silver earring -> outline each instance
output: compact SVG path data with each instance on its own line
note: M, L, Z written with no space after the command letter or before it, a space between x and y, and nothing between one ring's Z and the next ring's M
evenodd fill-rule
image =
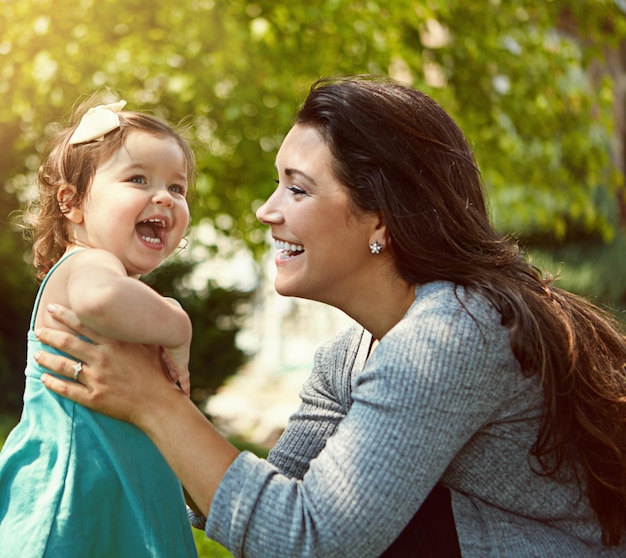
M377 241L375 241L369 244L370 253L374 254L380 254L384 246Z

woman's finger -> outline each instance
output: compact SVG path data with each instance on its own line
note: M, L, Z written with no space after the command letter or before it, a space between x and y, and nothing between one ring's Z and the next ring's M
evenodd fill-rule
M52 304L47 306L47 310L50 316L57 322L69 328L78 334L90 339L94 343L98 343L105 338L103 337L92 329L84 325L73 311L66 307L58 304Z
M38 361L45 367L66 377L73 378L74 372L73 366L79 361L85 363L93 363L95 359L99 358L99 354L95 349L94 345L84 340L69 332L47 328L40 328L35 332L39 340L43 343L70 355L73 360L67 358L60 355L50 355L55 357L50 360L49 364L43 364L41 355ZM51 354L46 352L46 355Z
M70 399L80 404L87 406L90 401L89 397L91 391L89 387L76 382L71 382L55 376L51 374L43 374L41 378L42 381L48 389L62 396ZM48 355L50 353L42 353Z
M42 374L42 381L47 388L88 408L137 425L141 417L141 411L148 409L151 403L155 402L158 394L163 393L163 385L178 390L163 374L163 367L159 347L132 343L123 345L113 339L95 346L78 338L72 333L43 328L39 338L73 356L68 357L43 350L36 353L35 358L39 365L55 374ZM76 373L78 381L72 381ZM76 366L80 362L82 366Z
M81 380L80 373L77 374L76 364L81 363L81 371L85 365L82 360L72 360L62 355L57 354L44 351L38 351L34 357L37 363L43 367L59 375L69 379Z

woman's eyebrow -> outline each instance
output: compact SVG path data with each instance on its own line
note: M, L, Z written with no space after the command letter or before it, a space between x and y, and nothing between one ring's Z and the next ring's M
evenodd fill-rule
M287 176L292 177L295 175L300 176L309 182L313 185L317 185L315 181L311 176L304 172L300 170L291 168L286 168L284 171Z

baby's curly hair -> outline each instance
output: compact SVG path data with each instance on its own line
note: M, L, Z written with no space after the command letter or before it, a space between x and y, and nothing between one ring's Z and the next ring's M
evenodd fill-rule
M185 158L190 189L195 183L195 154L183 136L184 127L176 128L153 116L133 111L118 112L120 127L106 133L103 140L71 145L69 141L84 114L91 108L103 103L104 93L96 93L86 101L78 105L71 116L69 125L51 138L38 173L37 187L40 195L28 205L23 216L23 225L27 238L33 242L33 263L41 280L61 257L70 243L67 226L63 215L75 206L80 205L88 192L97 168L112 157L123 145L128 134L137 131L145 132L157 137L172 138L179 144ZM74 185L75 192L74 197L60 204L57 196L60 188L65 185Z

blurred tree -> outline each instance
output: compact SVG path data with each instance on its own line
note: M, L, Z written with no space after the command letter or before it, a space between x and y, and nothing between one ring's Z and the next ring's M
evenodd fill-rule
M128 101L129 108L150 111L173 122L186 118L192 124L190 135L198 154L199 172L198 195L193 206L194 224L210 221L217 230L245 242L257 256L264 248L264 230L257 225L253 210L273 188L273 157L310 83L319 76L346 73L390 74L432 94L460 123L474 147L491 195L494 218L501 229L542 245L577 242L610 243L620 227L618 207L624 201L624 105L626 19L623 0L472 0L394 0L325 0L283 3L266 0L181 0L177 2L122 0L0 0L0 177L4 184L0 209L9 212L29 197L44 138L57 129L77 97L110 87ZM6 250L7 315L22 316L32 286L17 241L2 241L0 250ZM198 338L205 339L204 324L200 319L194 328ZM203 354L201 366L208 369L216 356ZM0 225L1 238L14 234L3 221ZM23 347L4 340L10 350L23 354ZM0 378L9 373L0 360Z
M430 92L457 117L475 146L501 222L516 229L550 231L561 239L570 226L610 237L613 217L599 198L597 189L613 191L622 182L609 163L611 141L615 136L612 107L614 83L607 71L592 84L586 74L593 59L608 69L608 55L626 38L626 17L615 0L583 0L572 7L570 1L432 0L426 3L331 0L284 4L262 0L182 0L176 3L113 0L109 2L54 0L3 1L0 16L0 100L0 144L5 148L0 164L8 165L14 189L25 189L24 173L34 170L42 138L54 128L78 96L106 86L118 91L134 107L152 111L171 120L190 117L199 154L200 184L194 218L208 217L229 234L247 239L252 247L260 247L263 239L250 209L271 190L273 155L311 81L322 75L366 72L391 74ZM557 32L567 23L577 34Z
M37 286L34 278L23 258L25 247L18 233L0 235L0 265L3 271L0 275L0 292L4 293L2 305L2 319L0 319L0 413L17 415L22 407L22 396L25 378L23 373L26 359L26 335ZM0 202L0 209L3 213L7 206Z

